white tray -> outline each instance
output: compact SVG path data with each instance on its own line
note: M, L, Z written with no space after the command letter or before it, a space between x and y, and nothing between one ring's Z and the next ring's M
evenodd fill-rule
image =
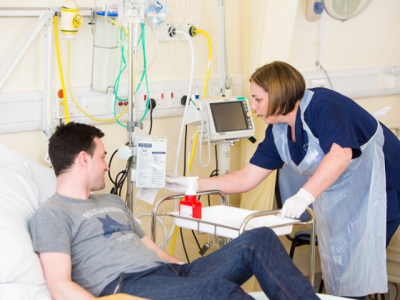
M202 220L198 219L183 217L175 218L176 224L177 226L194 230L198 230L201 232L213 234L229 238L234 238L238 237L241 223L248 215L258 212L259 211L255 211L220 205L202 208ZM285 226L276 228L272 228L277 235L283 235L291 233L293 225L297 220L286 218L282 218L275 215L269 215L255 218L250 220L244 230L249 230L258 227L265 226L269 227L288 224ZM172 212L171 215L175 216L179 216L179 212ZM214 224L208 224L203 222L208 222Z

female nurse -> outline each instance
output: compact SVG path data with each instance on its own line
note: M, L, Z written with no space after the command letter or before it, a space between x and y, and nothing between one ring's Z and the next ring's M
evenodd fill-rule
M295 195L285 201L280 215L297 219L305 210L307 206L315 201L313 206L317 221L317 232L323 277L328 294L364 299L364 295L387 292L386 259L386 248L400 223L400 141L392 132L352 100L334 91L322 88L306 89L304 78L296 69L284 62L273 62L258 68L250 78L250 89L253 100L251 107L262 120L268 125L264 141L260 143L249 163L241 170L218 177L198 179L198 191L220 190L227 194L245 192L255 187L274 171L286 164L300 174L307 175L309 179ZM171 177L167 176L167 188L175 192L184 192L188 183L184 177Z

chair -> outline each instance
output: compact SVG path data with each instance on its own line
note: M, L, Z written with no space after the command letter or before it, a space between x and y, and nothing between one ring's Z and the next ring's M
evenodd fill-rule
M301 187L305 184L308 179L308 177L297 173L286 164L285 163L281 170L277 170L277 174L275 188L275 194L277 203L277 207L280 209L283 205L286 200L298 192ZM294 253L296 248L305 245L310 245L310 230L305 231L300 231L294 234L294 236L288 235L285 236L291 241L291 246L289 255L293 261ZM307 211L300 216L300 220L304 222L309 220L310 216ZM318 292L321 293L323 289L323 282L321 279L321 283ZM316 246L319 244L316 238Z

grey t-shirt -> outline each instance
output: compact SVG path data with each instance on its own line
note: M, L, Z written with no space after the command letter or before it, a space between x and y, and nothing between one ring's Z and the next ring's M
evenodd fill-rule
M34 251L38 253L43 252L62 252L70 255L72 263L72 280L96 296L99 296L102 290L122 273L130 273L142 271L160 265L160 260L156 253L145 246L140 239L146 235L140 227L123 201L118 196L107 194L91 195L89 200L69 198L56 193L53 197L49 199L38 208L29 225L32 238Z

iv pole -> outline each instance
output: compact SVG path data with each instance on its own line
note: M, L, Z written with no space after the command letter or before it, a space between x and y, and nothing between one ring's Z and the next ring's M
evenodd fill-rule
M134 143L135 141L135 127L143 128L141 122L136 122L135 88L135 64L138 36L138 30L139 24L144 20L144 3L141 1L134 0L124 4L126 5L123 10L128 21L128 29L129 33L128 38L128 49L129 53L128 60L128 116L127 128L128 134L128 146L131 150L132 155L130 159L130 165L127 185L126 202L128 207L133 214L134 210L134 195L136 175L136 151Z

